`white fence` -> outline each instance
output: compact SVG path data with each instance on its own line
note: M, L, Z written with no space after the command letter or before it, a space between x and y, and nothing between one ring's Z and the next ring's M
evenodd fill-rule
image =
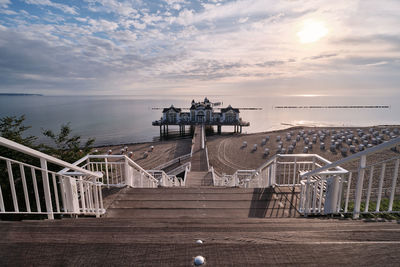
M367 213L400 213L400 208L398 204L400 200L400 193L398 180L400 157L397 147L400 143L400 138L396 138L374 147L309 172L301 174L302 182L300 211L306 215L315 214L319 214L352 213L353 218L358 218L360 214ZM332 169L340 165L344 165L355 166L347 172L336 172ZM397 200L397 206L393 207Z
M85 215L94 215L99 216L105 213L102 196L102 186L122 186L154 188L160 186L183 186L185 182L173 175L169 176L163 171L158 170L152 171L146 171L125 155L88 155L72 164L63 161L19 144L0 137L0 145L13 151L23 153L29 161L36 162L36 166L0 155L0 170L2 177L0 185L0 214L22 214L47 215L49 219L54 219L54 214ZM56 165L55 169L62 169L59 173L48 169L47 163ZM188 166L185 166L184 171L188 172Z
M192 154L193 153L189 153L189 154L184 155L176 158L172 160L158 166L153 169L157 170L161 170L176 163L185 161L191 158Z
M301 182L300 174L309 171L316 169L331 163L331 162L316 154L278 154L274 156L264 164L258 168L253 170L237 170L233 175L219 174L213 169L214 184L217 186L235 186L249 188L262 188L272 186L300 186ZM340 167L336 167L337 171L346 171Z
M158 179L155 178L150 172L145 170L125 155L87 155L73 164L75 165L91 171L103 173L102 181L107 187L114 186L119 187L127 185L133 187L142 187L155 188L160 184ZM75 175L75 173L70 171L70 169L66 168L59 172L62 174Z
M29 157L41 167L29 164L2 156L0 156L0 162L1 174L8 176L8 182L2 180L0 186L0 214L26 214L47 215L49 219L53 219L55 214L75 214L94 215L99 216L105 212L102 205L101 182L102 175L73 165L35 150L24 146L4 138L0 137L0 145L14 151L20 152ZM54 172L48 169L48 162L62 168L65 167L72 169L78 175L70 176Z
M159 181L159 185L163 187L168 187L181 186L181 182L179 178L174 175L167 175L164 171L156 170L149 170L148 172L157 180Z

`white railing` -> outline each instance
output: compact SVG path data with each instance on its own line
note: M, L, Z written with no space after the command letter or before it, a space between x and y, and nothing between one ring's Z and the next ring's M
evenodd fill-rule
M206 145L205 147L205 152L207 165L207 169L210 169L209 161L208 150Z
M105 212L103 206L101 190L101 182L98 180L102 178L101 173L92 172L63 161L43 153L19 144L7 139L0 137L0 145L13 151L17 151L25 155L30 156L31 161L36 163L41 167L30 164L5 157L0 154L0 159L1 177L7 180L0 180L0 213L5 214L22 214L47 215L49 219L54 219L54 214L85 215L94 215L99 216ZM48 169L48 162L62 168L69 168L79 175L73 176L57 173Z
M220 186L236 186L248 188L263 188L271 186L300 186L301 183L300 178L300 173L313 170L331 163L331 162L316 154L278 154L274 156L264 164L258 168L253 170L238 170L232 175L215 175L215 185ZM345 171L345 170L337 166L336 171Z
M170 176L165 173L164 171L158 170L148 170L149 173L157 180L159 185L163 187L167 187L180 186L180 184L175 175Z
M398 181L400 158L397 147L400 143L400 138L396 138L382 144L355 154L343 159L306 173L301 174L303 184L301 194L301 200L300 211L306 215L324 213L324 214L347 213L352 213L353 218L357 218L364 213L399 213L400 211L398 204L395 208L395 197L399 203L400 193ZM350 171L343 173L336 173L333 169L340 165L350 166Z
M185 186L187 175L190 171L191 169L191 165L188 165L185 169L183 180L181 182L181 186Z
M205 129L204 125L201 125L201 149L205 149L205 141L206 143L205 136Z
M191 162L188 162L184 164L179 166L176 168L167 172L168 175L177 175L185 171L187 167L191 168Z
M173 164L184 161L191 158L192 154L190 153L185 155L184 155L176 158L172 160L158 166L153 169L157 170L161 170Z
M159 185L159 181L149 172L145 170L128 157L125 155L87 155L73 164L79 166L85 169L92 171L103 173L103 184L110 188L110 186L117 187L125 186L138 187L145 187L154 188ZM75 175L77 173L71 172L69 168L66 168L59 172L63 174Z
M212 177L213 181L213 185L216 186L220 186L222 186L218 184L218 185L216 184L221 180L220 177L217 177L216 173L212 165L209 170L209 172L211 172Z

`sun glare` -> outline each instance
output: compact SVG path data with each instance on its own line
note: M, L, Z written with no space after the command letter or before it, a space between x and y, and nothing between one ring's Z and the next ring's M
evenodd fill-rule
M328 31L328 29L326 28L324 23L320 21L308 20L304 22L303 26L299 32L297 34L299 38L301 43L310 43L315 42L319 40L323 37L327 35Z

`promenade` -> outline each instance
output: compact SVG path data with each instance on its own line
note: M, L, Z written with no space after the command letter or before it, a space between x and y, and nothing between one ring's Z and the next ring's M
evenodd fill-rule
M204 126L198 125L195 128L193 140L193 147L191 163L191 170L188 174L186 183L186 187L210 186L214 185L213 184L212 175L209 171L208 166L208 160L206 150Z

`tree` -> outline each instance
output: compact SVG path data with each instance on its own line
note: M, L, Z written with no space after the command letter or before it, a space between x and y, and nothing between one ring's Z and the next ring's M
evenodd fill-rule
M37 137L30 135L24 137L26 131L32 127L24 125L25 116L23 115L19 117L13 116L7 116L0 119L0 136L23 145L36 149L38 148L34 143L37 139ZM36 164L37 160L31 157L24 154L8 148L0 146L0 155L4 157L13 159L30 164ZM2 163L0 166L0 172L4 173L5 166Z
M26 134L26 131L32 127L24 125L25 120L25 116L16 117L16 116L7 117L0 118L0 136L21 144L41 151L71 163L82 157L90 151L90 146L94 143L94 139L89 138L81 148L81 137L76 135L71 137L71 129L69 124L62 125L60 133L56 134L49 130L43 131L43 134L53 140L55 146L49 146L42 144L36 144L37 137ZM12 170L16 195L20 208L24 211L23 203L25 202L24 191L22 185L21 165L12 161L7 167L7 160L0 159L0 186L4 200L6 210L14 210L12 191L9 179L8 166ZM21 162L31 165L40 167L40 163L39 159L2 146L0 146L0 156ZM28 191L28 195L34 196L33 177L29 167L22 167L25 171L25 174ZM40 196L43 196L43 186L42 173L37 169L36 174L37 186ZM62 167L49 163L47 168L51 171L58 172ZM44 198L40 198L41 208L45 207ZM9 217L1 215L0 218L7 218ZM37 206L31 204L31 208ZM32 196L30 201L34 201Z
M31 126L26 126L23 124L25 120L25 115L23 115L19 117L13 116L7 116L3 118L0 119L0 135L3 137L29 147L34 147L34 143L37 139L37 137L29 135L30 136L24 137L23 138L23 133L27 130L31 128Z
M59 158L65 161L72 163L83 157L85 155L89 153L93 144L95 140L94 138L89 138L82 146L81 140L81 136L75 135L71 136L72 131L69 123L62 125L59 133L57 134L50 130L43 130L43 135L50 138L53 142L54 146L41 145L43 151L51 155Z

